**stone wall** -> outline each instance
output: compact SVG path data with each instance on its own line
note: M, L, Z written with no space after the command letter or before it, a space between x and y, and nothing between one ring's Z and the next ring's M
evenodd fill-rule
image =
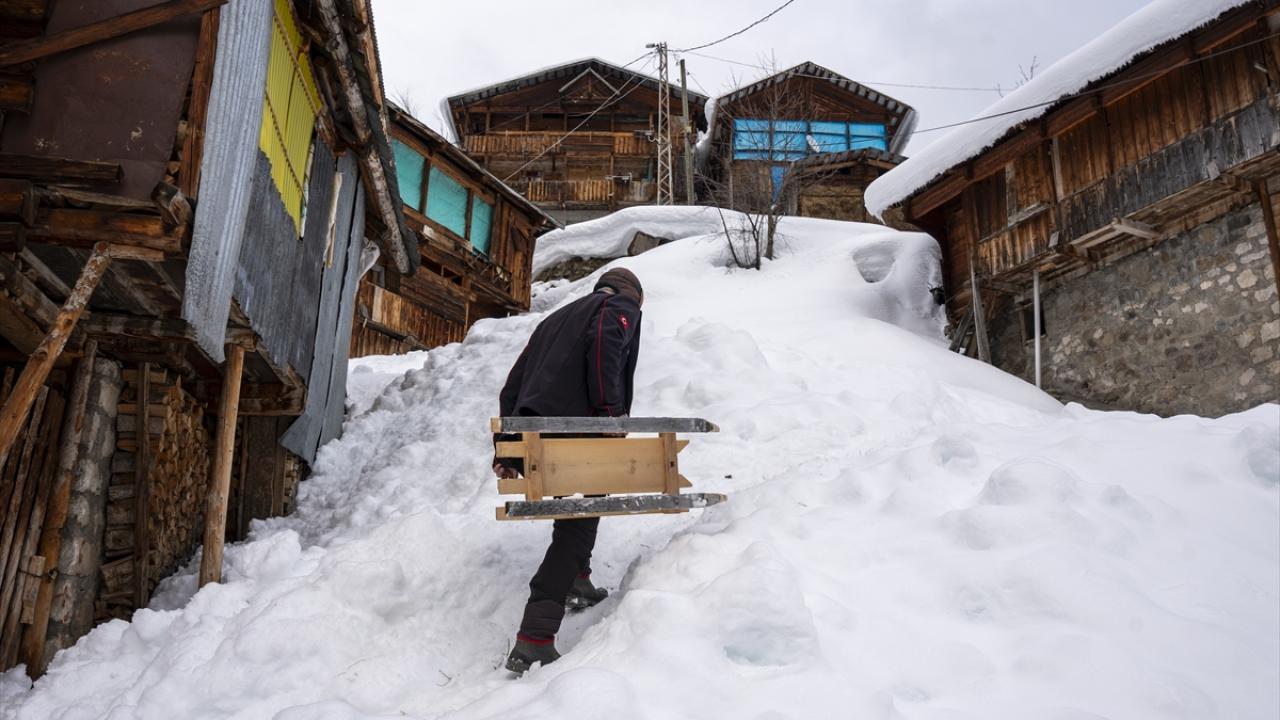
M1075 400L1093 407L1133 410L1168 415L1187 413L1217 416L1280 400L1280 305L1261 208L1254 203L1097 270L1042 292L1045 335L1042 339L1043 389L1063 400ZM1033 342L1022 309L1005 306L991 324L993 364L1026 379L1033 380ZM1030 310L1024 312L1029 327Z

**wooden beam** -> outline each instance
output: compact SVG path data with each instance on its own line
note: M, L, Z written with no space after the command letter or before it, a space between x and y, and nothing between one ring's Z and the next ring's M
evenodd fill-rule
M1274 210L1272 198L1267 187L1266 181L1260 180L1254 185L1257 196L1262 209L1268 244L1273 270L1273 278L1279 292L1280 290L1280 231L1277 227L1277 222Z
M58 567L62 540L62 533L69 513L71 493L87 407L88 392L97 351L96 343L91 341L86 344L84 356L78 360L74 370L68 401L63 418L56 473L49 497L48 506L38 545L38 554L54 567ZM44 657L45 645L52 604L55 573L47 572L41 577L37 591L33 621L22 637L21 658L33 678L42 676L51 658Z
M111 261L106 244L99 244L89 258L71 294L62 307L49 332L27 362L10 395L0 410L0 465L4 462L34 402L39 389L43 386L48 376Z
M1138 221L1120 218L1113 221L1112 225L1119 231L1129 235L1143 238L1153 240L1159 239L1163 235L1150 225Z
M98 186L118 183L124 174L120 164L113 163L7 153L0 153L0 176L11 178L25 179L35 182L82 186Z
M241 386L239 405L239 415L243 417L254 416L296 416L301 415L305 406L306 390L299 387L292 387L279 383L269 383L265 384L245 384Z
M0 67L12 66L125 35L224 4L228 0L172 0L163 3L36 39L14 43L0 49Z
M217 45L218 28L220 21L220 8L214 8L202 15L187 114L187 133L183 140L181 163L178 175L179 190L188 197L196 197L198 193L203 152L203 146Z
M0 111L12 111L26 113L30 111L34 96L34 79L29 75L0 73Z
M240 388L243 370L245 349L241 345L233 344L228 347L225 377L222 388L219 410L215 450L211 471L205 518L203 551L199 576L199 586L221 581L222 571L222 558L225 535L229 493Z
M38 198L33 185L29 179L0 178L0 220L20 222L23 226L31 226L36 222L37 214Z
M145 256L141 255L126 256L127 248L144 248L177 256L183 251L185 228L171 231L160 216L88 210L44 208L40 210L36 223L27 234L29 239L70 247L91 247L102 241L114 245L111 251L117 259L162 260L164 255Z
M26 236L27 230L21 223L13 222L0 222L0 252L17 253L21 252L25 249L26 243Z
M26 315L22 306L4 291L0 289L0 336L9 342L23 354L28 355L35 350L43 339L45 332L40 326Z

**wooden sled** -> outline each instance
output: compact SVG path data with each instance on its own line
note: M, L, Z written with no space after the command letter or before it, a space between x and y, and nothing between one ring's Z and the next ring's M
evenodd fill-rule
M681 489L691 487L690 481L679 474L677 455L689 442L677 439L677 433L718 432L718 426L699 418L617 418L511 417L491 419L493 433L520 433L520 441L497 442L497 457L523 459L524 477L497 480L500 495L524 495L524 501L509 501L495 511L498 520L565 519L657 513L677 513L713 505L726 500L726 495L706 493L681 494ZM600 434L604 433L656 433L658 437L562 437L566 435Z

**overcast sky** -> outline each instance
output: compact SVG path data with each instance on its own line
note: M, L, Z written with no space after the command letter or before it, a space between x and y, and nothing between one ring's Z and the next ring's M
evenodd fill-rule
M1144 5L1144 0L797 0L768 21L737 37L699 52L750 65L768 64L770 56L780 69L810 60L917 108L920 130L969 118L1000 97L994 91L950 91L891 86L886 83L1011 89L1035 58L1041 70ZM629 2L572 0L457 2L410 0L373 0L385 84L391 96L408 98L418 118L439 131L446 124L438 106L445 97L521 75L540 68L594 55L621 66L645 52L645 43L665 41L674 49L704 44L742 28L780 5L783 0L654 0ZM689 54L685 56L692 89L714 97L766 74L762 70ZM907 152L923 147L943 133L919 132ZM643 62L632 67L656 75L656 68Z

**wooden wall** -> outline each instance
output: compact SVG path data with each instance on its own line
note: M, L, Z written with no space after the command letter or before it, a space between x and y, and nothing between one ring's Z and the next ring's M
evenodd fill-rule
M1073 100L910 198L908 217L944 242L944 273L952 295L967 293L970 263L976 262L979 276L1027 283L1033 265L1049 274L1073 272L1182 228L1186 217L1200 223L1250 195L1251 184L1276 173L1277 135L1280 131L1280 40L1252 17L1266 10L1246 5L1219 22L1156 51L1106 82L1095 94ZM1204 57L1193 60L1186 56L1194 46Z

